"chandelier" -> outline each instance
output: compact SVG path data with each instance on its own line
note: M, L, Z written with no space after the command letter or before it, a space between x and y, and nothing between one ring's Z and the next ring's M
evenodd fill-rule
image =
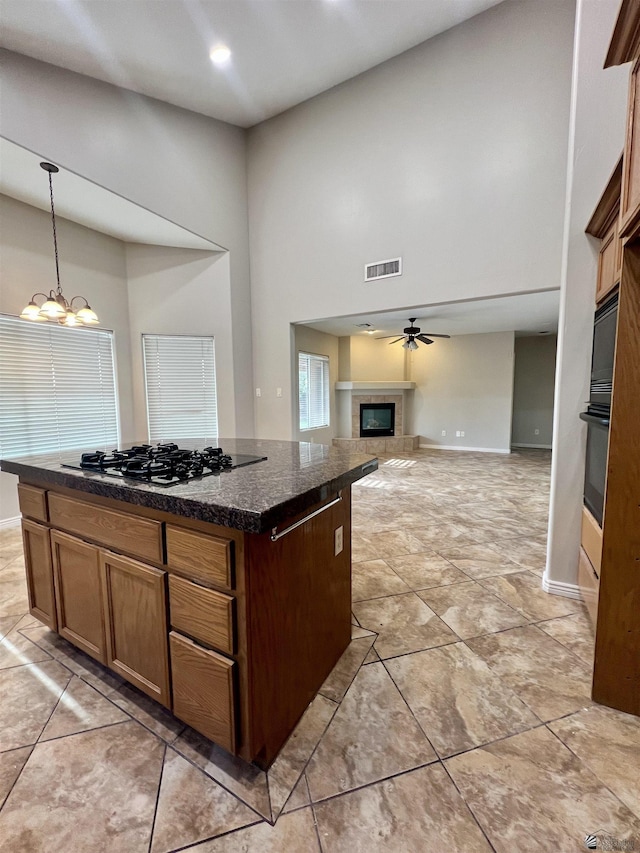
M57 285L57 289L50 291L48 296L44 293L35 293L20 315L22 319L38 322L54 321L66 326L96 325L99 321L96 313L91 309L85 297L75 296L68 301L63 294L60 283L58 252L52 182L52 174L59 171L58 167L48 162L41 162L40 167L49 173L49 184ZM84 304L77 309L73 308L75 300L81 300ZM43 297L44 301L39 304L35 301L37 297Z

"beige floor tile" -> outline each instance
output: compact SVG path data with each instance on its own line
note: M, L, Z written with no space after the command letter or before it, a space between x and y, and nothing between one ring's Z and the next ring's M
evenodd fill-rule
M583 611L584 605L579 601L547 593L542 589L540 578L527 571L499 577L486 578L481 581L482 585L530 620L542 620Z
M0 617L0 639L6 635L10 631L19 623L22 617L16 615L10 616Z
M17 581L26 579L26 573L24 561L24 556L19 556L0 569L0 582Z
M375 634L368 633L368 635L360 638L353 639L321 687L319 693L335 702L341 701L359 669L363 664L365 658L370 651L376 636Z
M23 544L21 531L20 527L0 531L0 569L5 567L23 554Z
M503 630L526 624L527 619L474 581L460 584L417 592L424 602L462 639Z
M111 702L105 698L93 688L74 675L61 697L40 738L40 742L126 721L131 719Z
M165 756L151 848L151 853L166 853L260 821L260 816L172 749L168 748Z
M589 666L593 667L595 636L594 631L588 615L584 612L579 612L572 615L537 623L537 627L544 631L579 657Z
M491 668L541 720L548 721L571 713L590 705L591 669L570 651L533 625L466 640L467 645L487 662Z
M17 627L10 631L0 640L0 669L23 665L29 663L47 660L51 660L51 656L43 649L32 642L20 632Z
M272 814L272 821L276 820L293 789L300 778L305 767L336 711L338 705L319 694L307 708L300 721L269 769L267 775Z
M185 725L162 706L144 694L136 688L126 683L121 683L111 690L104 692L107 698L125 712L168 743L173 743L180 733L184 731Z
M598 705L589 708L549 724L550 728L583 763L640 819L640 718Z
M361 669L341 704L309 763L306 773L312 800L316 801L381 779L435 760L436 755L382 664L372 664Z
M65 851L88 853L104 850L110 853L147 853L149 844L165 744L134 722L120 724L115 737L113 728L96 730L36 745L27 763L0 813L0 836L10 853L58 853Z
M386 666L419 723L440 756L447 756L524 730L539 724L539 720L517 697L511 689L492 673L486 663L461 642L443 647L407 655L387 661Z
M367 665L371 663L376 663L380 661L380 658L374 648L371 648L369 652L363 661L363 665Z
M503 555L499 555L486 544L474 544L461 547L440 549L439 553L447 560L463 572L465 576L477 580L481 578L518 572L522 570L518 564L508 559Z
M358 601L381 597L409 591L409 587L384 560L373 560L354 563L352 569L352 601Z
M303 807L308 806L311 802L305 773L303 773L289 797L282 811L283 814L290 812Z
M174 742L173 748L197 766L250 807L269 820L271 816L267 777L266 773L257 767L231 755L188 727Z
M32 747L31 746L0 753L0 810L32 751Z
M463 582L469 578L449 561L431 551L426 553L387 558L386 562L402 579L411 589L417 590L443 586Z
M434 524L428 525L418 528L411 528L407 531L422 544L422 551L426 548L440 553L441 549L455 547L456 545L471 544L478 540L474 535L470 535L468 531L461 526L452 524L444 521Z
M0 670L0 747L0 751L14 749L35 743L43 730L60 697L64 691L72 674L55 660L46 661L8 669Z
M437 764L422 768L344 795L315 806L319 833L324 849L330 853L421 853L428 850L450 853L490 853L491 849L464 802L441 765Z
M506 557L526 569L539 573L544 571L546 563L546 543L542 537L532 538L514 539L501 541L497 535L495 541L491 542L490 547L498 554Z
M415 593L405 595L398 595L385 598L355 603L353 609L361 625L379 634L373 646L382 659L457 641L458 637Z
M604 829L613 836L620 838L640 838L640 822L545 726L449 759L445 764L454 781L498 853L534 850L549 853L584 850L584 836Z
M21 616L28 612L29 607L28 600L26 582L26 578L21 578L5 581L0 578L0 616L11 616L16 615Z
M283 815L274 826L265 822L224 836L193 847L186 848L181 853L321 853L311 808L303 808L288 814Z
M411 553L418 553L425 550L425 546L422 541L409 533L401 530L394 530L380 533L363 533L355 532L352 536L352 559L354 563Z

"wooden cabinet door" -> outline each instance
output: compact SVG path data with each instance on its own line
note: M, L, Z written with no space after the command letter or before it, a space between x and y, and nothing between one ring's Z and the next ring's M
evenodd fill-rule
M28 520L22 520L22 529L29 607L30 613L36 618L53 630L57 630L54 584L49 530L44 526Z
M233 661L200 646L189 639L171 631L170 640L173 681L174 714L202 734L231 752L235 752L236 742L234 695L234 672L237 666Z
M102 603L102 587L100 577L99 552L96 547L69 535L53 530L51 534L51 539L54 568L58 624L58 633L89 655L104 664L106 660L104 614Z
M616 280L617 266L617 250L618 242L617 225L613 225L603 240L599 253L598 272L596 295L596 303L600 302L603 298L613 287L619 277Z
M103 597L105 613L107 665L141 690L167 707L171 705L169 685L167 637L166 573L128 558L100 550L100 560L102 571Z
M623 166L621 235L625 237L632 233L640 221L640 59L635 65L631 74L627 130Z

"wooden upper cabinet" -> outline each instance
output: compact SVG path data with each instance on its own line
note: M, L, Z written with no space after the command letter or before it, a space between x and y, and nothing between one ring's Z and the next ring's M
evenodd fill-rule
M620 157L585 231L601 241L599 254L596 292L595 299L596 303L601 302L620 281L622 264L622 242L619 231L620 199L623 171L623 158Z
M102 569L103 599L105 612L107 665L148 695L167 707L171 708L168 665L166 582L166 573L128 558L100 550L100 560Z
M49 530L44 526L28 520L22 520L22 528L27 585L30 614L53 630L57 630L57 620L55 602L54 583Z
M637 60L631 74L629 94L629 106L627 120L627 132L625 146L621 209L621 237L626 238L633 235L637 235L640 230L640 60Z
M54 530L50 533L55 576L56 599L58 620L58 633L86 653L102 663L106 662L104 612L102 604L102 590L98 548L66 534Z

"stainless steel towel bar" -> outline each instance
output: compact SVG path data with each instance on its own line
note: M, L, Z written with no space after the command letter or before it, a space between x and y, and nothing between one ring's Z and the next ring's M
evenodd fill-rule
M272 542L275 542L311 519L315 517L342 501L342 496L338 495L335 499L299 520L278 533L277 530L277 526L272 529L270 538Z

